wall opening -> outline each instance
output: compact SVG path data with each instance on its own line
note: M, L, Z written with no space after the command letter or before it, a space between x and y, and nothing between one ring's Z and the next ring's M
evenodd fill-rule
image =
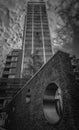
M26 97L26 103L30 103L31 99L31 94L30 89L28 89Z
M50 83L46 88L44 95L43 102L43 109L45 118L47 119L49 123L53 124L57 124L60 120L62 117L63 110L62 95L61 89L54 83Z

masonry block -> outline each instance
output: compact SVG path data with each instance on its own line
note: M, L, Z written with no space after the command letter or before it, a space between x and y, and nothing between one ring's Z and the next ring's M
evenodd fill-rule
M9 130L68 130L72 129L73 130L77 130L75 123L74 112L73 113L74 110L72 102L73 102L73 97L74 93L72 89L75 85L75 80L73 75L72 74L72 67L70 61L69 55L63 52L59 51L38 71L30 81L23 86L21 90L17 93L13 99L7 107L7 110L8 118L7 118L5 127Z

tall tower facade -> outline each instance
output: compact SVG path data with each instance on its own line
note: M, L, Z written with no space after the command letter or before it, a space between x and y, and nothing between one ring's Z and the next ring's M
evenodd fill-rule
M58 52L50 59L53 53L52 50L50 36L47 17L46 8L45 4L43 1L37 2L33 2L29 1L27 4L27 13L25 17L24 32L23 37L22 56L21 61L22 59L21 70L21 78L22 78L26 81L23 74L26 72L26 75L29 75L30 72L33 76L35 67L37 67L37 69L44 64L45 64L38 72L38 73L34 75L30 81L21 85L22 89L16 94L15 95L9 103L3 110L3 114L0 116L4 116L3 115L6 110L6 115L5 119L1 118L5 120L4 128L8 130L26 130L24 129L33 130L62 130L60 129L67 130L77 130L78 122L78 118L76 118L78 109L77 105L79 101L77 98L79 94L78 95L78 91L79 81L76 82L75 79L76 78L73 73L73 68L71 64L71 60L68 54L65 53L60 51ZM10 75L13 75L13 70L10 71ZM74 71L78 69L76 68ZM39 62L40 66L38 64Z
M37 59L40 59L41 65L45 64L50 58L52 55L52 50L50 36L49 28L48 23L46 8L45 2L42 1L38 2L29 1L27 4L27 10L25 18L24 31L23 43L23 47L22 50L23 48L22 60L21 73L21 77L23 77L23 73L26 71L28 74L30 72L27 72L29 70L28 67L29 62L33 62L31 61L31 57L37 55Z

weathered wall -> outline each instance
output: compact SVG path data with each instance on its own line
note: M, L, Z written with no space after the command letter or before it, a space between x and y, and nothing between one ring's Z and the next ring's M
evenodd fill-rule
M54 55L54 56L36 75L28 82L22 90L17 93L13 100L9 105L7 111L8 115L8 119L6 121L6 125L5 127L9 130L71 130L69 129L75 130L77 129L74 123L73 113L73 109L72 104L73 100L71 92L72 87L74 87L73 83L72 85L72 79L74 82L74 78L70 78L72 74L72 68L70 62L69 55L62 52L59 52ZM62 90L63 106L63 116L59 124L55 126L49 124L47 120L45 119L43 109L43 99L45 90L48 84L52 82L55 82L61 89ZM31 102L27 104L26 101L26 96L29 90L30 88L31 94Z

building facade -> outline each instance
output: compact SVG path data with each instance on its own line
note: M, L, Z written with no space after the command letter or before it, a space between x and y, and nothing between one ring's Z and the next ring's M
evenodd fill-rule
M78 90L79 80L79 71L78 73L79 65L79 60L76 60L76 58L70 58L69 54L60 51L58 52L53 56L53 54L51 42L48 22L45 2L41 1L38 2L28 1L24 25L23 39L22 50L13 50L11 54L7 56L6 62L1 81L0 82L0 128L4 128L7 130L27 130L25 129L32 130L68 130L72 129L73 130L77 130L78 128L78 123L79 125L77 114L78 116L78 109L77 102L79 101L78 96L78 92L75 90Z
M20 78L21 64L22 54L22 50L17 49L15 50L14 50L7 56L5 66L3 71L2 78Z
M2 77L0 79L0 104L1 108L0 106L0 111L2 111L7 103L12 100L12 99L15 94L20 88L21 87L20 85L21 81L19 80L20 78L21 62L22 50L14 50L8 55L7 56L5 66L3 70Z
M50 36L49 28L48 23L46 8L45 2L41 1L37 2L28 1L24 25L23 40L22 49L20 50L18 49L14 50L7 56L5 66L3 71L2 76L0 80L0 108L1 114L0 112L1 118L0 123L5 117L5 116L4 112L2 112L7 104L11 101L13 97L19 89L23 87L23 84L25 84L40 68L44 64L49 60L52 55L52 50Z
M27 4L27 9L25 19L24 29L23 46L22 63L21 72L21 76L22 78L25 71L25 69L28 74L29 72L28 73L29 68L29 64L32 64L32 66L36 66L35 65L35 64L33 65L33 62L32 57L38 57L36 58L41 60L40 61L40 66L41 66L47 62L53 54L51 44L51 42L49 28L47 14L45 2L41 1L37 2L29 1ZM30 73L32 73L31 75L33 75L33 69ZM36 63L38 64L38 60L37 61ZM40 68L39 66L38 69Z
M79 91L79 80L77 79L76 78L73 71L73 67L71 63L71 59L69 55L66 53L59 51L45 64L33 78L17 93L7 108L7 113L8 117L6 120L6 126L5 124L6 129L11 130L26 130L24 129L34 130L38 129L39 130L70 130L70 129L74 130L78 130L79 128L79 119L78 121L79 115L79 111L78 107L79 97L78 99ZM9 123L8 121L9 119Z

